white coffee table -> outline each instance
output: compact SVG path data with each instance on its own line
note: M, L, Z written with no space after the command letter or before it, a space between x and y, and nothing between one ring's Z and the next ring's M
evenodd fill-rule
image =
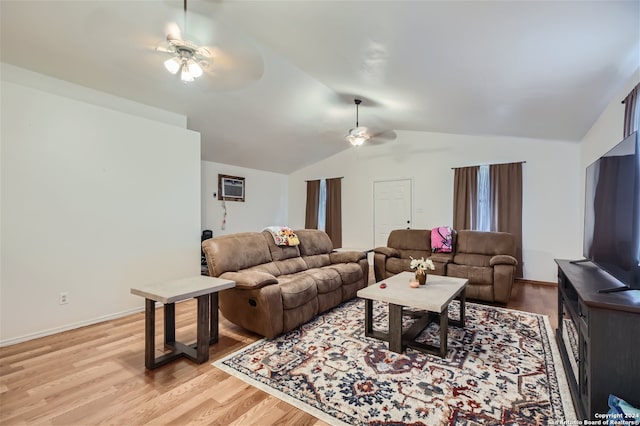
M209 345L218 341L218 291L234 287L234 281L205 276L195 276L187 278L150 284L131 289L131 293L145 298L145 365L147 369L154 369L175 359L184 356L199 363L203 363L209 359ZM175 341L175 302L190 298L197 298L197 341L195 345L188 345ZM159 357L155 357L155 302L160 302L164 304L164 339L165 347L171 351Z
M456 326L464 327L465 319L465 288L468 283L467 279L449 277L429 274L425 285L414 288L409 287L408 283L414 274L410 272L402 272L394 276L376 283L358 291L357 296L365 299L365 335L388 342L390 351L402 353L407 346L419 351L434 354L444 358L447 352L447 333L449 323ZM389 328L387 333L373 329L373 300L389 303ZM426 344L415 340L428 325L439 319L440 331L440 346ZM420 318L405 331L402 326L403 307L409 307L426 311L416 315L412 313L407 314ZM460 301L460 320L449 319L447 310L450 302L459 295ZM386 283L386 288L380 288L380 283Z

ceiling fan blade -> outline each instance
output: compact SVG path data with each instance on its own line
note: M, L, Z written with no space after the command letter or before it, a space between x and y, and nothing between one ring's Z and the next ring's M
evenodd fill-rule
M197 56L199 56L203 58L212 58L212 53L210 49L206 47L198 47L195 52Z
M168 45L163 44L156 47L155 50L158 52L164 53L173 54L175 53L175 49Z
M356 95L352 93L338 92L334 94L334 101L336 104L341 105L353 107L354 103L354 98L361 100L361 107L366 108L375 108L381 106L378 102L368 97L360 95L361 94Z
M179 25L175 22L169 22L165 27L165 33L167 36L167 38L171 37L173 39L183 39L182 31Z
M396 139L397 135L395 131L391 130L384 130L386 131L382 131L375 133L371 134L371 138L374 139L384 141L391 141Z

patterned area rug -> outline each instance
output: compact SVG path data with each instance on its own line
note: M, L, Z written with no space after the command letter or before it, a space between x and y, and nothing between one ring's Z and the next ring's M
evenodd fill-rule
M364 299L355 299L345 303L297 329L274 339L263 339L214 363L219 368L331 424L365 425L436 425L451 424L470 425L491 424L541 425L556 421L575 420L575 414L553 334L546 316L470 303L466 303L466 328L449 327L448 354L446 360L409 349L402 355L387 351L387 343L364 336ZM386 330L388 306L381 302L374 302L374 329ZM432 324L418 338L438 345L439 336L438 325ZM449 308L450 318L457 318L458 304L454 301Z

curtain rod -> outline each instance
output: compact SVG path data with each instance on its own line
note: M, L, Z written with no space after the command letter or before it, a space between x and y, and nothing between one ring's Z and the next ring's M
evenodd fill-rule
M523 164L527 162L525 161L522 161L518 162L501 163L495 164L488 164L491 165L496 165L511 164L515 164L519 163ZM469 167L478 167L481 165L478 165L474 166L451 167L452 170ZM485 165L487 165L486 163Z
M331 179L344 179L344 176L341 177L331 178L312 179L310 180L305 180L305 182L309 182L317 180L326 179L324 180Z

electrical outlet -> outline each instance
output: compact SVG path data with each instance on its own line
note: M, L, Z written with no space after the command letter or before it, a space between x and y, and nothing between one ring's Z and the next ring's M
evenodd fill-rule
M68 302L68 293L66 292L61 292L59 295L59 303L60 305L67 304Z

